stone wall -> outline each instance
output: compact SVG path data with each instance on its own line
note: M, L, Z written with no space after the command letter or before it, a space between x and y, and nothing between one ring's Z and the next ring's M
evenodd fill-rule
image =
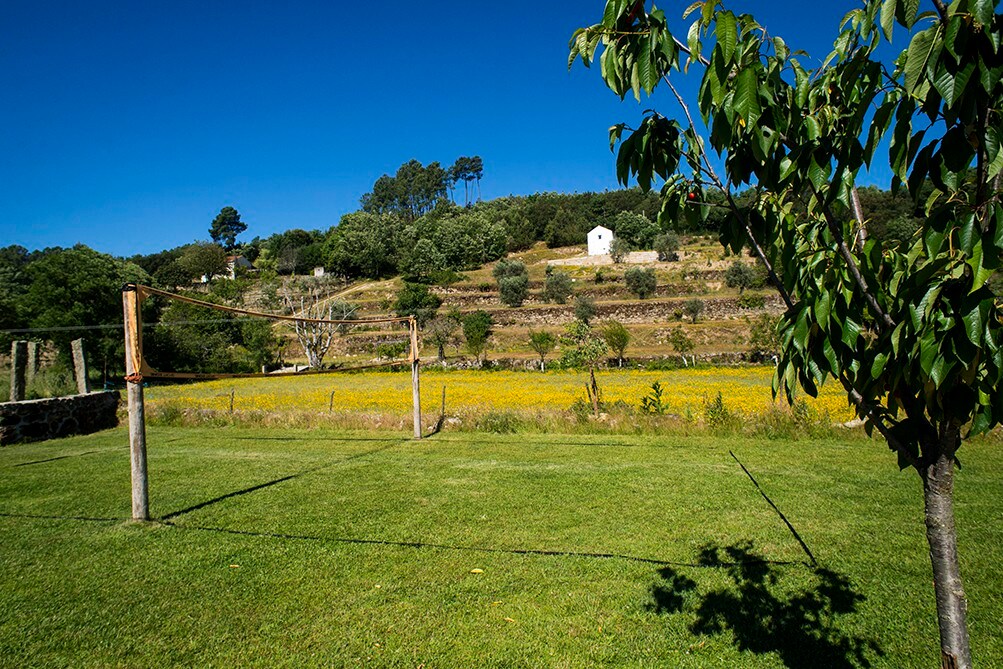
M78 434L87 434L114 427L118 424L117 411L119 400L119 391L107 391L65 397L23 401L14 403L10 402L0 404L0 446L22 442L39 441Z

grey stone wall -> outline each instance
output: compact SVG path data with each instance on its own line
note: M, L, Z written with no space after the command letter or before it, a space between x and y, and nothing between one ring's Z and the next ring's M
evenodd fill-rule
M0 404L0 446L22 442L39 441L78 434L87 434L114 427L118 424L117 414L119 391L106 391L73 396L4 403Z

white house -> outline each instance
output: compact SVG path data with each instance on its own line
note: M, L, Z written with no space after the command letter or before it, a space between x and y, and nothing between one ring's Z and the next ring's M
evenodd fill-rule
M607 228L600 226L596 226L587 234L588 256L607 255L610 253L610 245L613 239L613 232Z

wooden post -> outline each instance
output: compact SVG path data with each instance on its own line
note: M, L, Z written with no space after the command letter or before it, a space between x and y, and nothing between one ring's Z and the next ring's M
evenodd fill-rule
M40 368L40 347L38 342L30 340L27 344L27 362L26 383L31 383L38 372Z
M412 317L409 322L411 342L412 387L413 401L413 419L414 435L415 439L422 439L420 399L419 374L419 357L417 324L416 320Z
M90 392L89 385L86 362L84 357L83 338L71 342L72 355L74 366L74 371L78 394L86 394Z
M123 288L123 300L125 343L125 362L128 399L130 450L132 490L132 517L136 520L149 520L147 461L146 452L145 417L144 397L141 372L142 350L138 294L136 284L126 284Z
M10 402L17 402L25 400L26 386L26 375L28 346L26 341L12 341L11 358Z

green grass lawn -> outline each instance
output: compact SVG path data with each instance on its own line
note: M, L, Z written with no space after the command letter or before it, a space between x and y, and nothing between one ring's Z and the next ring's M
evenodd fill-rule
M130 511L127 438L123 430L0 450L0 666L186 666L595 667L932 667L940 664L933 592L923 531L919 481L911 473L899 473L886 449L874 441L756 442L745 438L443 434L419 443L394 433L244 429L150 428L151 512L159 521L139 525L126 521ZM956 497L962 566L970 601L970 623L976 667L1003 667L1003 542L1001 452L997 443L966 444ZM731 457L733 450L797 529L820 563L812 568L800 546Z

